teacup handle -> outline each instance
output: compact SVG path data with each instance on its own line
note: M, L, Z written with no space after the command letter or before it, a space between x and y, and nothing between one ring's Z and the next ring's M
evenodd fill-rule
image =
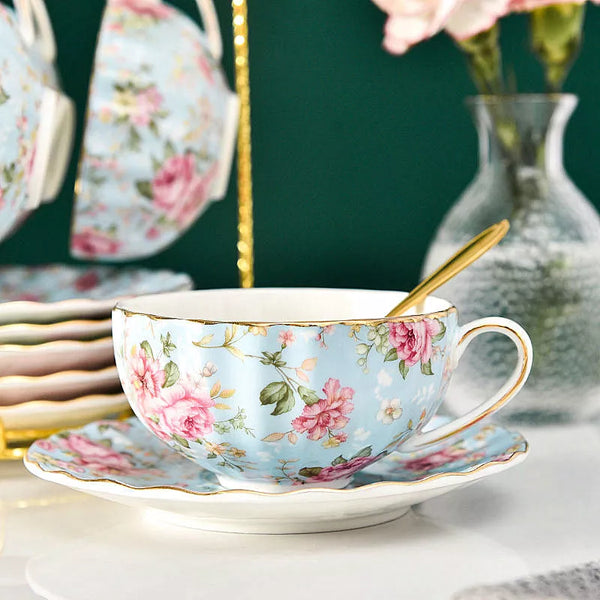
M209 49L213 57L217 62L221 62L223 47L221 33L218 18L213 0L196 0L203 21L205 32L207 36Z
M415 435L401 446L401 451L419 450L429 445L437 443L465 430L479 421L494 413L507 403L520 391L527 379L533 363L533 351L531 341L524 329L512 320L499 317L478 319L467 324L460 329L457 337L458 341L450 358L452 368L455 368L459 360L471 341L476 337L485 333L500 333L511 339L517 348L518 354L517 365L508 380L496 394L488 400L483 402L463 416L433 430Z
M17 13L20 32L22 38L27 47L31 48L35 47L44 61L51 63L55 62L57 52L55 39L51 22L45 5L44 0L14 0L15 9Z

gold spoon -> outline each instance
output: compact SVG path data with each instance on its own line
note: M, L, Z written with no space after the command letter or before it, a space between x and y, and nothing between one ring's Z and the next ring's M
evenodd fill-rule
M505 219L487 229L471 240L435 271L410 292L407 297L388 313L388 317L400 316L416 305L424 301L428 295L451 279L479 258L503 239L510 227L509 221Z

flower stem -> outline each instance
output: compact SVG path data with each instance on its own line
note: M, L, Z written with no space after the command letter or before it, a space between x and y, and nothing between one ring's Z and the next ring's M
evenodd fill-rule
M585 11L585 4L569 4L552 5L536 9L531 12L531 41L533 50L544 67L546 83L549 92L559 92L580 50L582 38L582 33Z
M503 79L501 51L499 43L499 26L496 22L491 28L465 40L457 41L458 46L466 55L471 75L480 94L502 94L505 88Z

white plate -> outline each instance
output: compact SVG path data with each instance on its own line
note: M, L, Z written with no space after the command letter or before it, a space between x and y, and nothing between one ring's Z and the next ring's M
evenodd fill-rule
M62 340L40 344L28 345L0 345L0 377L19 375L26 376L41 376L64 371L81 370L96 370L114 364L114 351L112 337L107 337L96 340L86 341Z
M135 507L151 510L152 517L178 525L215 531L254 533L304 533L349 529L382 523L401 517L412 506L507 469L525 459L529 445L520 434L495 425L477 424L431 449L409 454L392 453L356 475L348 488L342 490L319 488L304 489L300 486L286 492L266 493L224 488L218 484L214 475L173 451L146 430L136 418L123 422L101 421L73 431L65 431L34 443L25 457L25 465L35 476L76 490Z
M27 323L48 323L74 319L85 319L108 316L113 307L119 299L133 296L191 289L193 285L189 275L163 270L152 271L143 269L133 269L106 267L75 267L64 265L44 265L40 266L0 266L0 324L20 322Z
M37 430L50 430L68 427L77 427L87 422L119 415L129 410L129 405L124 394L107 394L86 396L65 401L34 401L7 407L0 407L0 419L7 430L15 431L28 429Z
M122 391L116 367L112 366L98 371L69 371L38 377L12 376L0 378L0 405L5 406L42 399L47 400L67 400L91 394L114 393Z
M91 320L77 320L48 324L38 324L18 323L0 326L0 344L37 344L60 340L90 340L109 336L112 332L112 323L110 318L95 321Z

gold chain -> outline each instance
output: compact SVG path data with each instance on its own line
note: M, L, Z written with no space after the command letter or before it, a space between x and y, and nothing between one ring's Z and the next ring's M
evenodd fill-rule
M240 110L238 140L238 240L238 259L237 264L240 275L240 283L243 288L251 288L254 284L254 255L253 222L252 168L251 155L251 119L247 9L247 0L232 0L234 45L235 55L235 74L236 88L240 102Z

